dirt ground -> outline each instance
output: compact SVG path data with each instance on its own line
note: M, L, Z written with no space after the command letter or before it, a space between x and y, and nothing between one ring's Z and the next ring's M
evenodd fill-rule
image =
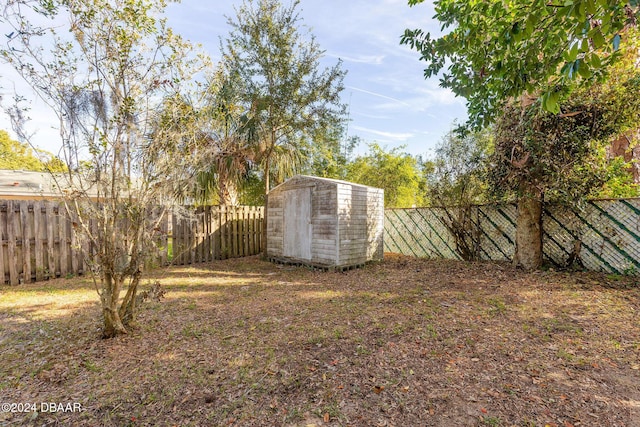
M549 271L526 273L504 264L422 260L387 254L384 262L345 272L325 272L268 263L255 257L154 271L152 275L167 292L162 300L146 302L140 310L138 326L131 334L111 340L100 340L100 312L92 282L79 278L0 288L0 403L14 403L2 406L0 425L154 426L640 426L640 289L637 278L590 273Z

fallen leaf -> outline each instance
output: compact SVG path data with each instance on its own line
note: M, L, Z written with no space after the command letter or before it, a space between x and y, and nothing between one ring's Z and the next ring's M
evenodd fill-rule
M325 413L323 419L325 423L329 423L330 419L330 417L329 413Z

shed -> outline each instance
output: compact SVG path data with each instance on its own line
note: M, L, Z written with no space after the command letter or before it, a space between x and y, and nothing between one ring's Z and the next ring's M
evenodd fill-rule
M267 202L267 257L274 261L291 261L307 265L331 268L342 268L361 265L373 260L381 260L383 256L384 193L381 189L339 180L301 175L297 175L270 191Z

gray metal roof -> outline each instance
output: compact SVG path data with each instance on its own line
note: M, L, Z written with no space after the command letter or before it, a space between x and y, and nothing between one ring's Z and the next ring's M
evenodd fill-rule
M272 191L282 186L286 186L287 182L294 180L305 179L337 184L342 184L359 187L363 187L378 190L383 190L376 187L369 186L362 184L352 182L336 179L320 177L307 175L303 175L299 174L292 177L288 179L284 182L273 188L269 191Z
M61 196L61 192L57 187L53 179L49 173L45 172L41 172L18 170L6 170L0 169L0 198L24 197L37 198L56 198Z

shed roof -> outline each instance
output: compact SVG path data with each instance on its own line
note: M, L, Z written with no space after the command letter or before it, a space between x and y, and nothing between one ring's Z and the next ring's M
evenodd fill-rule
M273 191L281 187L286 185L289 181L301 179L306 179L320 181L328 183L339 184L343 184L352 186L357 187L368 188L378 190L382 190L379 188L365 185L342 180L321 177L306 175L299 174L292 177L287 180L283 183L273 188L271 191Z

